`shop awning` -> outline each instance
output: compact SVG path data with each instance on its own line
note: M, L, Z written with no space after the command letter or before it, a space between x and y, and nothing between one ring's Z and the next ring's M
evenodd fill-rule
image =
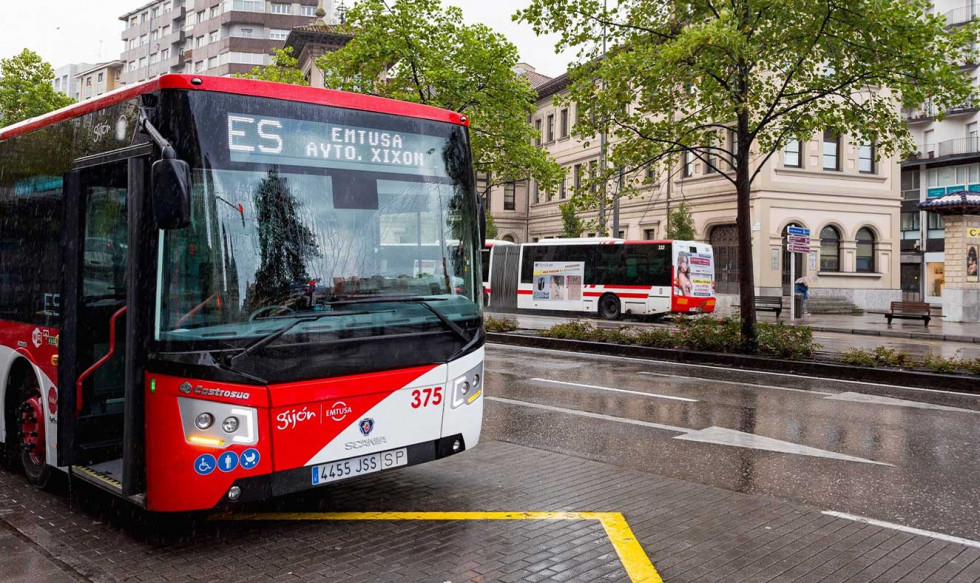
M957 214L980 215L980 192L957 191L923 201L919 205L919 209L942 214Z

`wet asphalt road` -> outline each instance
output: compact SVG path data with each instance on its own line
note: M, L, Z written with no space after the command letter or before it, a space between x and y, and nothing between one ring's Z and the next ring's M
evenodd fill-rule
M980 541L980 397L859 383L649 361L490 345L487 354L485 439L496 439L727 489L805 503L819 509L845 512Z

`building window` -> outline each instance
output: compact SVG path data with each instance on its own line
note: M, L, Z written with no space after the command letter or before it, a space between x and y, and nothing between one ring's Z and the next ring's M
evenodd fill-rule
M152 30L150 34L150 42L158 40L159 36L159 30Z
M148 21L149 17L149 13L148 12L144 12L140 15L140 19L141 23L145 23Z
M217 68L218 64L218 60L217 57L210 57L208 60L208 67L209 69L213 69Z
M563 168L563 172L559 184L559 199L566 199L566 187L567 173L567 169Z
M172 9L172 2L167 1L163 5L163 12L170 12Z
M823 170L840 171L840 151L841 143L839 133L832 129L825 129L823 139Z
M685 151L684 156L684 160L683 177L687 178L693 176L694 162L694 156L693 152L689 151Z
M165 49L161 50L160 55L161 60L168 60L170 57L170 49Z
M536 146L542 146L542 137L541 133L542 123L540 119L536 119L534 123L535 130L536 132L536 136L535 140Z
M820 271L825 272L840 272L840 233L835 227L827 226L822 229L820 236L821 251L820 252Z
M920 213L916 211L912 212L901 212L901 230L904 232L918 232L920 229Z
M140 38L140 46L145 46L150 43L149 42L149 36L147 35L141 35Z
M161 7L157 6L153 8L152 12L152 16L155 18L159 17L161 14Z
M138 23L138 18L137 16L133 16L130 20L130 26L133 27L137 26L139 22Z
M147 66L147 57L143 57L139 59L139 68L146 68Z
M221 13L221 7L222 6L218 5L213 7L210 10L210 18L214 18L218 17Z
M274 14L285 14L287 15L291 13L291 5L283 3L271 3L271 12Z
M305 5L301 7L303 17L304 16L312 17L316 15L317 6L306 6Z
M941 215L931 212L927 214L927 226L928 230L932 231L945 230L945 225L944 220Z
M92 83L92 77L90 76L86 78L86 87L91 87Z
M204 71L205 69L205 61L201 60L202 61L197 61L195 64L195 72L200 73Z
M202 35L196 38L196 47L199 48L206 46L207 42L206 41L206 37Z
M240 36L244 38L250 38L254 35L254 30L250 28L241 28L240 31Z
M509 182L504 185L504 210L508 210L512 211L515 210L515 182Z
M211 31L209 35L209 41L210 43L214 43L218 42L219 38L219 31Z
M201 11L197 12L196 17L197 15L197 23L202 23L206 21L206 11Z
M573 194L577 193L581 190L582 170L582 164L576 164L573 169Z
M162 27L161 32L161 36L168 36L171 32L171 27L170 25L166 25Z
M590 189L593 193L597 191L599 186L598 177L599 179L599 174L597 168L599 163L595 160L589 162L589 169Z
M569 135L569 128L568 124L569 118L569 113L567 108L560 110L560 138L567 138Z
M129 71L136 71L137 69L137 63L136 61L132 61L130 62L129 63Z
M105 73L102 72L98 73L97 80L100 84L101 83L104 81L104 74Z
M289 30L279 29L271 29L269 35L269 39L274 40L284 41L288 38Z
M539 189L539 185L537 181L533 181L532 186L532 194L533 196L532 201L535 203L539 202L539 198L540 194Z
M549 143L554 141L555 137L554 130L554 115L547 115L547 140Z
M784 151L784 166L800 168L802 167L801 144L799 140L791 140L786 145Z
M643 240L654 240L658 239L656 235L657 231L654 227L653 229L644 229L643 234Z
M858 147L859 153L859 171L862 173L875 173L875 147L871 144L865 144Z
M856 271L860 273L875 273L875 241L874 234L869 228L865 227L860 229L857 233Z

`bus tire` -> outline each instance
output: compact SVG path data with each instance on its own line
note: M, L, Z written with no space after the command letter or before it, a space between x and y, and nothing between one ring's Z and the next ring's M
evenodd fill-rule
M619 320L622 315L621 303L619 299L615 294L608 293L599 298L598 309L599 313L602 318L608 320Z
M18 451L19 461L29 482L37 488L46 488L52 474L51 467L47 464L46 455L44 399L36 375L29 368L7 388L16 396L13 420L10 433L16 438L9 440Z

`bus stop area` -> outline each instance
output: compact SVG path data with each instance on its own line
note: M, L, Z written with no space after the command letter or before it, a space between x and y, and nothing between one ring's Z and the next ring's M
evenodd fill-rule
M490 345L487 356L487 399L482 442L470 452L431 463L364 477L223 513L153 516L82 483L46 492L32 489L21 475L0 471L0 582L324 581L443 582L538 581L777 581L781 582L912 581L971 583L980 580L980 524L976 518L978 463L974 448L980 400L973 396L913 391L892 387Z

